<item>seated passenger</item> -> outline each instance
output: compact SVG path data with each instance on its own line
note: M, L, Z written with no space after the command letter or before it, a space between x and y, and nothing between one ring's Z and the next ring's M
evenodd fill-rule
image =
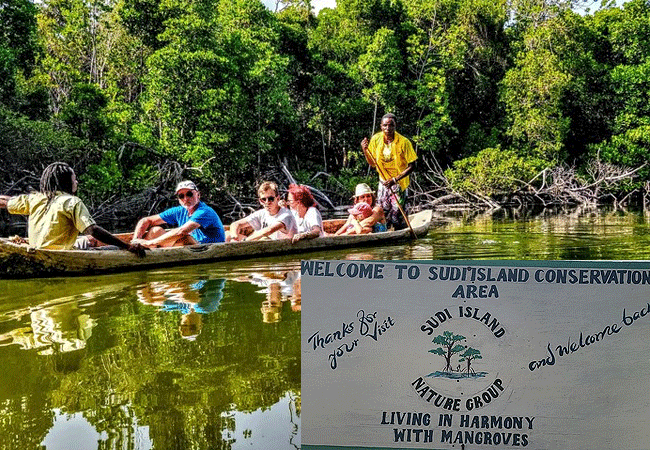
M289 205L297 225L297 232L292 239L293 243L306 239L312 239L323 236L323 226L321 214L316 207L316 202L307 186L291 184L288 191L287 201Z
M275 240L284 239L291 239L297 231L297 228L295 220L289 209L280 206L279 201L278 186L272 182L263 182L258 189L259 202L263 205L263 209L259 210L240 220L233 222L229 229L227 237L227 241L252 241L267 238ZM247 224L255 230L250 236L246 236L243 232Z
M372 227L364 224L364 220L369 218L373 215L372 207L363 201L358 203L352 208L348 210L352 218L352 219L347 227L340 235L346 235L367 234L372 232Z
M156 247L166 247L204 243L217 243L224 242L225 238L224 228L218 214L210 207L200 200L200 193L193 181L182 181L177 186L175 191L180 205L166 210L159 214L146 217L139 220L136 226L131 244L137 243L149 248ZM160 226L166 224L175 227L167 230Z
M364 220L360 225L364 228L370 227L373 232L382 232L387 231L386 226L386 221L383 208L379 205L376 204L376 198L374 193L368 185L364 183L361 183L356 186L354 200L355 205L361 202L367 203L372 209L372 215ZM348 229L353 217L351 214L347 219L346 223L337 230L333 235L341 235Z
M40 192L9 197L0 194L0 207L7 209L10 214L28 215L28 233L29 245L34 248L62 250L79 249L76 242L80 232L106 244L113 245L121 249L127 250L139 256L144 256L144 248L134 243L128 244L95 223L83 201L75 195L78 185L75 172L68 164L61 162L55 162L45 168L40 179Z

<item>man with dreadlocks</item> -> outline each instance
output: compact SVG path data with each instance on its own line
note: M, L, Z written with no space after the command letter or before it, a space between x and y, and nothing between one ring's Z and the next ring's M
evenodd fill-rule
M127 250L139 256L144 256L144 250L142 246L128 244L114 236L103 228L96 224L82 200L74 195L77 189L77 180L74 171L67 163L55 162L46 167L40 179L40 192L9 197L0 194L0 207L5 208L12 214L29 215L28 226L28 236L30 246L35 248L54 249L72 249L75 245L79 232L91 236L101 242Z

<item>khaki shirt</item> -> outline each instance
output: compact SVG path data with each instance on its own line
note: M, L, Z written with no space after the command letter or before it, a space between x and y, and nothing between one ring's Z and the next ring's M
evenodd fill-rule
M46 195L39 193L25 194L10 198L7 203L7 209L9 213L14 214L29 215L28 226L28 236L30 246L35 248L56 249L72 249L78 234L95 223L82 200L73 195L58 192L48 206Z

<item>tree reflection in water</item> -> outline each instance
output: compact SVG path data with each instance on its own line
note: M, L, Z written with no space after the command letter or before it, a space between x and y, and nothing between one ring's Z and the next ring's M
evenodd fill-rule
M0 375L0 399L3 419L0 423L1 449L55 448L75 426L82 425L92 438L88 448L178 449L299 448L300 442L300 297L293 288L297 281L288 274L279 283L262 293L251 275L248 280L229 281L224 278L160 276L133 273L129 282L111 284L111 277L98 277L89 292L62 297L34 306L27 295L10 309L0 311L0 359L4 368ZM15 281L16 291L33 292L39 290L46 281ZM260 305L273 309L271 328L260 315Z

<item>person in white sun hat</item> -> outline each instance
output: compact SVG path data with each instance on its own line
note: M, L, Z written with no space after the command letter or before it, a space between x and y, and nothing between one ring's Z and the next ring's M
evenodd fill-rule
M382 232L387 232L386 221L383 208L376 204L376 197L374 191L365 183L361 183L356 186L354 198L353 199L355 205L363 202L369 205L372 209L372 215L364 219L360 224L362 229L371 229L373 233ZM354 220L354 216L351 214L344 225L339 228L333 235L340 235L344 234Z

